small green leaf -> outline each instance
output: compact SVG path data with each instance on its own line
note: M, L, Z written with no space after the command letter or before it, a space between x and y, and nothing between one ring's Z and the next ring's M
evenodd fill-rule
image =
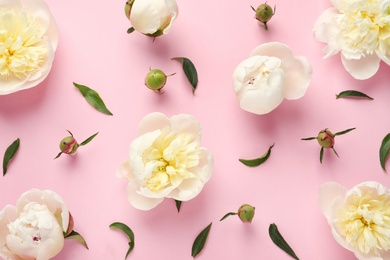
M94 134L79 144L81 146L83 146L87 144L91 141L93 141L91 140L95 138L94 137L100 132L98 132Z
M62 154L64 152L59 152L55 158L53 159L55 159L59 158Z
M271 146L270 146L268 150L265 154L258 158L250 160L243 159L239 159L239 161L243 163L245 165L251 167L255 167L260 165L267 161L271 154L271 150L274 146L274 144Z
M371 100L373 100L373 98L361 92L352 90L346 90L348 91L343 91L338 94L336 94L336 99L341 98L356 97L361 98L365 98Z
M271 239L275 244L276 245L292 257L297 260L299 260L299 259L296 255L292 249L287 243L279 232L277 227L275 224L271 224L269 227L269 234Z
M334 148L333 146L332 149L334 153L335 153L338 158L339 156L337 152Z
M317 137L311 137L307 138L303 138L300 140L310 140L317 139Z
M230 212L226 214L219 220L221 221L225 219L230 216L234 215L238 215L238 213L236 212Z
M120 222L113 222L109 227L111 228L118 229L125 233L127 235L129 239L129 244L128 242L129 248L125 256L125 260L127 258L130 253L131 253L134 248L135 243L134 238L134 234L133 232L127 225Z
M132 27L130 27L127 31L128 34L130 34L136 30Z
M382 141L380 148L380 163L383 170L386 171L385 165L389 154L390 148L390 133L386 135Z
M205 229L200 232L200 233L196 238L193 244L192 249L192 253L191 255L195 258L202 250L205 244L210 230L212 225L212 221Z
M337 136L345 134L357 128L352 128L339 132L335 133L334 136Z
M324 148L322 147L321 146L320 155L320 162L322 165L323 156L324 152Z
M88 103L92 105L95 109L107 115L113 115L107 108L98 93L94 90L86 86L78 84L74 82L73 81L74 86L79 89L79 90Z
M18 138L6 149L3 160L3 176L5 176L7 172L8 166L10 162L14 157L19 148L20 144L20 139Z
M179 213L181 208L182 202L183 201L176 200L175 201L177 210Z
M73 229L65 238L67 239L71 239L75 240L79 242L83 245L88 249L89 249L87 244L85 240L79 233L74 231Z
M194 65L188 58L182 57L174 57L176 58L172 58L172 60L176 60L181 62L182 64L183 69L186 76L192 86L192 91L194 95L198 82L198 78L197 71Z

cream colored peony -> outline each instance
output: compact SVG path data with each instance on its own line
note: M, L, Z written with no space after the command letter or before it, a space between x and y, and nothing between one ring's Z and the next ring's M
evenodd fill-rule
M390 66L390 0L331 0L333 7L326 10L320 15L315 24L314 31L316 39L327 44L324 49L326 58L341 52L341 60L346 70L355 78L361 80L367 79L373 76L378 71L381 59Z
M6 260L6 259L19 260L23 259L30 260L47 260L53 257L59 253L63 247L64 243L64 235L68 231L69 225L69 213L65 204L60 196L52 191L46 190L31 189L21 195L17 202L16 206L8 205L0 212L0 258Z
M250 57L239 64L233 72L233 83L234 91L240 103L240 107L249 112L257 114L266 114L270 112L280 105L284 99L293 100L301 98L305 93L311 81L312 68L307 58L300 56L295 56L287 45L277 42L270 42L258 46L251 52Z
M330 182L323 184L320 188L319 197L319 201L321 209L327 219L332 231L332 233L337 242L345 248L353 252L359 260L390 260L390 190L377 182L367 182L359 184L349 190L337 183Z
M51 69L55 51L58 43L58 34L56 25L47 5L43 0L4 0L0 2L0 95L9 94L21 90L30 88L35 86L42 82L47 76Z
M181 114L173 116L169 118L160 113L151 113L144 118L140 123L138 131L139 137L132 141L130 146L129 157L118 170L117 175L128 180L127 195L129 201L136 209L147 210L152 209L164 200L164 198L171 198L181 201L188 201L198 195L207 181L211 177L213 165L213 159L211 153L205 148L200 146L201 128L198 121L192 115Z

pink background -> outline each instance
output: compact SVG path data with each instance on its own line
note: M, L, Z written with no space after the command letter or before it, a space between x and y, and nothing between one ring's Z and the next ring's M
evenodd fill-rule
M105 0L61 1L47 0L58 25L60 40L52 70L47 79L35 88L0 97L0 155L17 137L21 139L20 150L9 167L7 175L0 180L0 208L16 202L21 193L31 188L52 189L62 196L75 219L75 229L86 238L90 250L71 240L66 241L64 249L55 259L123 259L128 248L127 239L122 233L107 227L113 222L120 221L132 228L135 234L135 248L128 259L191 259L191 246L197 234L212 221L213 225L205 248L197 259L292 259L274 245L268 235L268 226L275 222L287 241L301 259L355 259L354 255L337 244L331 234L330 229L318 206L318 188L323 182L336 181L349 188L363 181L374 180L389 186L389 176L381 170L379 159L380 142L390 130L388 114L390 108L389 69L383 62L379 71L372 79L364 81L354 80L342 67L339 54L323 61L323 45L314 39L312 29L316 18L331 4L326 0L309 1L299 0L284 1L272 0L268 4L277 6L276 14L269 23L269 32L257 25L251 5L255 7L261 2L244 0L186 1L178 0L180 13L170 33L155 40L136 32L130 35L125 32L131 25L123 13L124 0ZM166 200L154 209L146 212L134 209L127 201L125 193L126 181L116 177L116 171L127 156L130 143L135 137L138 124L145 115L158 110L170 116L181 113L193 114L203 126L202 145L211 150L215 161L213 176L199 196L191 201L183 203L181 212L177 213L174 200ZM270 114L261 116L248 113L240 108L232 89L232 71L258 44L277 40L289 45L295 54L306 56L313 66L313 78L306 95L298 101L286 101ZM316 141L300 141L304 137L312 136L325 127L335 132L356 126L356 130L337 138L335 147L339 154L339 159L329 150L325 151L323 165L319 163L319 147ZM54 161L60 140L67 135L66 129L70 130L80 142L99 130L98 135L91 143L80 149L76 158L65 155ZM163 69L167 74L178 73L169 78L163 96L146 89L143 82L149 67ZM85 100L71 82L87 85L98 92L114 116L108 116L95 111ZM192 60L198 70L199 80L198 88L194 97L179 63L170 59L181 55ZM244 224L235 216L219 222L224 213L236 210L243 202L256 206L256 215L252 224ZM238 158L254 158L263 154L275 142L272 154L266 163L256 168L248 168L239 162ZM335 94L348 89L360 90L376 100L335 99Z

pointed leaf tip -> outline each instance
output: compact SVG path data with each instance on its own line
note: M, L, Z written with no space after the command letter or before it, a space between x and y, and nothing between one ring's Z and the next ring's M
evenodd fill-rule
M3 159L3 176L5 176L7 172L9 164L16 154L17 150L18 151L20 144L20 140L18 137L6 150Z
M105 104L98 93L94 90L86 86L78 84L74 82L73 81L74 86L79 90L87 102L91 105L97 110L107 115L113 115L107 108Z
M194 95L198 82L198 76L197 71L192 61L187 58L183 57L174 57L176 58L172 58L172 60L176 60L182 63L182 67L186 76L188 80L192 86L192 91Z
M135 237L133 232L126 224L119 222L113 222L109 227L114 229L118 229L125 233L129 239L128 246L129 244L129 248L125 256L125 260L134 248L135 244Z
M78 145L83 146L87 144L94 139L99 132L96 133L89 137Z
M383 170L386 172L386 161L388 157L390 149L390 133L383 138L380 148L379 154L380 160L380 164Z
M277 226L275 224L271 224L269 227L269 235L271 239L274 243L276 245L292 257L297 260L300 260L292 249L287 243L284 239L283 237L278 230Z
M182 202L183 201L176 200L175 201L177 210L179 213L181 208Z
M85 249L89 249L89 248L84 238L77 232L73 230L72 229L71 233L70 233L64 238L68 239L72 239L75 240L79 242L87 248Z
M208 235L212 225L212 221L206 228L202 230L195 240L192 247L192 252L191 254L194 258L202 251L207 240Z

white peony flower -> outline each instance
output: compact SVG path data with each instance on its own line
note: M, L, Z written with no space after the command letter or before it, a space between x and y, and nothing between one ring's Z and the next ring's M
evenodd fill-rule
M361 80L367 79L371 77L378 71L381 60L390 65L390 0L332 0L333 7L324 11L317 20L314 27L314 31L316 39L327 44L324 50L326 54L324 58L326 58L341 52L341 60L346 70L355 78Z
M0 2L0 95L9 94L21 90L30 88L35 86L42 82L48 75L52 66L54 55L58 42L58 34L56 25L47 5L43 0L4 0Z
M135 208L143 210L148 210L153 208L163 201L164 198L171 198L181 201L188 201L198 195L212 174L213 160L211 153L205 148L200 146L201 130L199 123L193 116L184 114L176 115L169 118L160 113L151 113L144 118L140 123L138 131L139 136L130 144L129 158L121 167L118 171L117 175L128 180L127 192L128 200Z
M301 98L305 93L311 81L312 68L309 62L305 57L295 56L287 45L277 42L270 42L258 46L251 52L250 57L239 64L233 72L233 85L235 93L240 103L241 108L249 112L257 114L265 114L270 112L280 105L284 98L292 100Z
M65 204L60 196L52 191L45 190L32 189L23 193L17 202L16 206L8 205L0 212L0 259L7 259L18 260L22 259L33 260L47 260L53 257L59 253L63 247L64 243L64 235L68 231L69 223L69 213Z
M156 37L168 33L173 23L178 15L178 8L176 0L129 0L126 2L125 11L126 15L129 19L133 28L137 31L149 36Z
M331 227L332 233L337 242L345 248L353 252L359 260L381 260L390 259L390 190L377 182L367 182L357 185L350 190L334 182L324 183L320 188L319 197L320 207L328 222Z

